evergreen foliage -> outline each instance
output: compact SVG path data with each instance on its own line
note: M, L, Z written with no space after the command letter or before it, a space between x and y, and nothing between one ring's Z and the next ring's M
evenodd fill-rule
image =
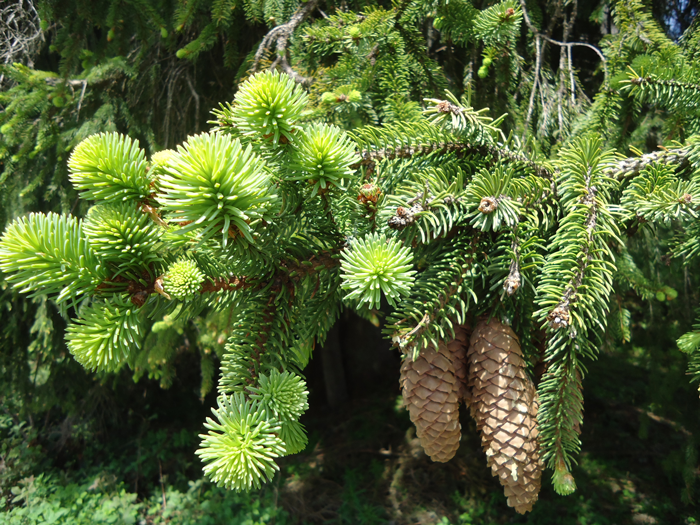
M675 297L678 293L645 276L633 258L641 251L634 237L675 229L670 255L694 270L700 250L698 215L700 164L700 72L697 65L697 21L675 44L640 2L615 2L613 21L620 32L607 35L600 48L571 40L576 8L562 2L547 23L542 12L511 0L478 9L469 1L397 3L390 8L362 3L355 11L329 3L332 13L309 21L318 2L245 1L246 21L272 27L257 47L238 52L233 36L241 33L232 2L162 2L134 1L144 17L123 17L124 5L111 1L104 17L83 14L107 33L100 38L99 57L84 47L89 35L47 2L45 16L60 18L52 44L61 56L58 75L14 64L1 69L14 84L0 99L5 111L0 118L0 159L11 197L19 192L18 178L36 157L40 173L23 193L45 185L60 196L62 211L20 216L8 225L0 241L0 268L17 291L53 300L72 321L65 336L71 353L85 368L107 373L128 365L138 374L169 377L150 363L168 360L166 337L153 336L167 323L226 318L228 341L221 354L218 404L199 449L206 476L223 487L246 491L270 480L278 468L275 458L304 449L307 439L299 419L308 406L302 371L344 307L366 316L386 316L385 332L405 356L454 337L456 326L496 316L517 332L530 369L544 368L536 377L541 404L537 418L542 455L560 495L575 491L571 468L579 451L586 360L595 359L608 334L629 341L630 312L619 297L630 289L644 299ZM214 111L214 130L191 135L175 150L163 150L185 134L152 127L158 107L143 122L131 115L148 91L167 90L167 122L171 121L175 78L183 74L190 91L192 132L196 132L203 103L188 70L218 45L225 65L253 73L240 86L232 102ZM431 48L436 29L446 45L483 51L476 81L476 52L459 72L451 59L440 64ZM583 46L600 58L600 66L585 82L601 87L590 101L571 54ZM698 327L678 341L690 358L690 372L700 377ZM169 70L165 88L153 43L186 62ZM136 57L108 56L133 33L140 46ZM63 175L60 161L72 149L67 165L72 188L58 190L47 183ZM92 88L104 82L115 88L121 79L126 102ZM211 362L202 357L203 393L214 385ZM83 203L74 217L67 197L78 193ZM116 131L122 122L147 145ZM560 50L558 65L546 60L554 48ZM13 205L6 212L8 219L26 211ZM427 37L420 27L435 19ZM562 41L551 36L561 22ZM503 85L500 99L491 88ZM189 31L190 40L173 36Z

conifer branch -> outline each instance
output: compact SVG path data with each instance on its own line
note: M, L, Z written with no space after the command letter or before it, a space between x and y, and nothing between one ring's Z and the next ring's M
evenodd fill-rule
M467 227L453 241L456 253L446 253L444 259L435 260L429 269L419 277L416 288L420 291L401 303L395 313L391 315L386 326L385 333L390 336L394 344L402 349L411 348L415 356L421 349L432 343L437 347L437 340L454 330L454 326L465 323L468 298L471 292L469 269L473 266L479 244L482 239L482 233Z
M300 261L292 260L280 261L278 270L267 280L247 276L211 277L205 278L199 290L200 294L214 293L222 291L232 292L242 290L261 290L271 286L278 289L284 286L291 287L306 278L319 272L336 268L340 265L339 259L334 256L334 252L324 251L314 255L307 260ZM162 287L162 277L150 277L148 272L144 272L139 280L132 280L119 276L104 280L97 288L97 290L111 290L116 287L126 288L126 292L130 294L132 303L138 306L142 306L150 294L161 293Z
M684 169L689 165L688 152L688 148L673 148L644 154L638 157L630 157L619 161L609 169L608 175L619 180L636 176L647 167L655 163L666 164L676 164L678 169Z
M582 378L579 369L579 364L575 352L569 352L560 362L555 364L543 376L540 386L542 405L540 409L540 413L556 414L563 423L555 428L543 428L540 435L545 449L543 458L554 471L553 478L555 489L560 495L568 495L575 491L576 485L573 477L570 472L571 464L570 455L579 451L579 437L583 411Z
M679 81L674 79L661 79L654 76L648 76L644 77L634 77L629 80L630 83L636 86L656 86L654 85L690 90L700 92L700 84L695 84L695 83Z
M422 155L455 153L459 155L475 154L484 157L488 157L496 161L501 160L507 162L516 162L525 164L536 175L551 181L556 172L530 159L524 155L513 151L501 145L463 143L451 142L441 142L432 144L390 147L378 149L362 149L357 154L362 160L351 167L365 166L372 167L380 160L406 159L416 156Z
M608 175L609 167L614 161L613 153L602 151L600 138L594 137L587 139L579 139L560 154L559 166L562 171L560 200L566 214L559 224L543 269L537 291L541 308L535 315L547 325L549 334L545 355L548 372L539 387L541 403L539 421L544 458L554 470L555 489L562 494L569 494L576 488L568 469L571 461L570 455L579 451L578 429L581 419L580 391L574 380L580 372L579 358L594 357L598 349L593 340L605 329L615 260L608 244L608 238L617 239L618 229L609 209L610 190L617 184Z
M589 207L587 216L583 224L586 235L581 251L578 255L578 267L569 281L559 302L547 317L552 329L567 328L570 322L570 310L571 302L575 299L577 292L583 281L588 267L592 261L591 249L593 245L597 221L597 208L596 197L597 189L592 184L592 168L589 168L585 183L585 194L580 199L581 204L588 205Z

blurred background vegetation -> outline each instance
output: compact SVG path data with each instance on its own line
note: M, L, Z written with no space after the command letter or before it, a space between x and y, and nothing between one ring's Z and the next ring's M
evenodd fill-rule
M62 339L66 321L53 305L42 299L27 299L0 282L0 508L9 523L232 523L465 524L514 523L560 524L697 523L700 409L697 391L686 375L687 357L677 350L676 339L692 328L693 306L700 303L697 278L668 256L674 238L672 226L628 232L641 267L620 265L619 280L636 284L615 297L610 332L598 361L590 363L585 385L584 449L574 473L580 490L566 498L556 496L546 481L539 502L528 516L517 516L507 508L497 481L490 477L473 423L464 419L463 445L450 464L434 464L421 452L407 414L399 405L399 358L374 325L347 312L307 370L312 409L303 417L311 438L306 451L283 460L280 475L259 493L234 494L201 481L201 465L194 454L202 424L214 404L213 381L227 335L227 315L206 315L185 323L165 318L153 326L135 369L102 376L88 373L71 358ZM307 83L313 103L307 116L351 128L367 123L409 122L419 114L423 97L443 97L445 87L478 109L488 107L493 117L506 113L504 129L519 135L544 154L550 154L577 128L598 128L611 146L648 152L674 134L674 124L660 108L631 102L616 91L615 78L641 56L676 41L690 59L700 60L698 5L694 0L607 1L531 0L524 2L533 25L554 40L592 44L609 52L605 68L596 52L582 45L567 56L556 46L543 47L538 96L530 103L537 49L525 23L504 47L479 32L478 14L496 2L473 0L431 1L325 0L314 4L283 50L285 62ZM31 211L86 212L67 180L66 160L74 145L97 131L120 131L138 139L150 153L174 146L190 134L209 129L210 111L229 101L253 67L267 68L277 60L269 48L255 56L266 35L306 5L294 0L3 0L0 11L0 226ZM614 114L605 113L608 100L614 100Z

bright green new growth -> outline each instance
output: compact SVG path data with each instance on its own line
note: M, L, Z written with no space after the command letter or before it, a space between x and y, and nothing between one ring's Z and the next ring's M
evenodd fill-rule
M261 136L272 141L275 145L281 142L292 142L297 131L296 125L308 103L308 97L301 87L290 77L277 71L265 71L252 76L236 93L232 110L232 120L242 135L256 137Z
M95 206L89 210L87 217L83 224L83 229L89 240L89 244L100 258L118 268L114 275L129 271L133 271L140 268L148 271L151 264L161 261L156 252L156 247L159 241L161 229L155 225L148 215L140 211L134 202L127 202L100 204Z
M298 453L304 450L308 443L308 437L304 427L300 422L293 420L281 422L281 430L279 435L280 439L285 443L286 455L290 455Z
M283 456L286 452L284 444L278 435L281 429L278 423L268 421L263 410L244 398L243 394L237 393L230 396L221 396L217 399L218 409L212 409L217 421L208 418L205 427L209 429L209 433L200 435L202 442L197 454L205 462L204 471L206 476L215 483L228 489L241 490L249 490L260 487L262 482L269 481L279 468L273 459Z
M120 201L146 199L151 191L144 151L139 148L138 142L118 133L101 133L92 136L80 143L73 152L68 162L70 173L70 179L76 189L83 190L82 198L89 200Z
M107 275L106 270L94 253L84 232L82 222L73 217L50 213L46 215L40 214L32 214L14 221L5 231L0 242L0 269L7 274L7 281L24 293L35 295L48 294L59 304L93 292Z
M252 393L250 397L258 401L261 407L267 411L269 416L277 418L281 421L296 421L308 409L306 383L302 378L287 371L280 373L277 369L272 369L269 375L261 374L258 378L258 387L248 387Z
M103 302L96 302L81 311L81 318L70 324L67 329L66 338L69 349L79 363L89 370L108 371L115 371L129 358L132 352L140 347L144 334L143 326L136 307L124 296L115 296Z
M480 12L474 21L474 28L478 37L482 39L487 46L491 46L499 44L504 45L515 40L517 36L523 17L523 13L520 4L515 0L505 0L494 5Z
M279 420L281 427L279 437L284 443L287 455L295 454L305 449L308 439L303 425L298 421L301 416L308 408L306 382L300 377L288 371L280 372L275 369L271 369L269 374L261 374L258 378L258 387L247 387L251 393L250 398L255 401L260 408L266 412L268 421Z
M391 305L395 305L397 299L410 293L416 271L411 269L413 265L413 257L408 247L404 247L394 238L387 240L385 234L375 234L356 240L349 250L345 250L341 253L343 260L341 264L343 281L342 288L351 292L345 296L345 300L357 299L360 305L367 304L368 308L376 308L380 306L382 291Z
M170 159L159 182L163 192L159 199L164 209L169 212L168 221L182 225L180 232L184 233L196 230L203 241L220 235L224 247L231 239L238 243L243 237L248 243L254 243L254 230L264 218L269 219L277 197L272 186L271 176L262 160L252 150L250 146L244 147L239 140L220 133L204 133L189 138Z
M341 188L342 180L352 177L355 172L349 167L356 162L355 147L345 133L337 127L324 124L315 124L305 129L299 138L295 140L291 168L293 175L288 179L295 180L304 180L314 185L311 194L311 199L322 189L324 190L330 186Z
M194 260L188 259L181 259L169 267L163 282L164 291L174 298L185 301L193 299L200 291L201 287L205 280L205 275L199 268Z
M167 166L173 156L177 154L175 150L166 149L154 153L151 158L149 174L156 184L159 176L164 174Z

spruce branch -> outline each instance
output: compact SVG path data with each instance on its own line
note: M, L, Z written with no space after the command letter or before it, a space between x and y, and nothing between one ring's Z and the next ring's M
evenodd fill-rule
M341 266L343 283L341 287L351 291L345 296L345 300L357 300L361 306L366 302L369 309L378 308L383 294L393 307L401 296L408 295L413 284L415 271L413 267L413 255L407 247L403 247L396 239L374 233L364 239L356 240L349 249L341 252L342 261Z
M212 410L216 420L208 418L205 425L209 432L201 435L202 441L197 453L205 463L204 472L206 476L218 485L239 491L260 488L262 482L270 481L279 468L274 459L284 455L286 451L283 442L279 436L281 429L279 421L267 421L265 411L260 409L257 404L245 399L241 393L217 398L218 408Z
M583 223L583 227L585 234L583 246L578 258L578 264L569 280L559 301L547 317L551 328L555 329L568 327L570 323L570 313L571 303L576 297L577 291L582 284L588 268L593 261L593 246L594 236L597 224L598 210L596 200L597 189L591 184L592 178L592 170L589 170L588 175L585 180L585 193L580 199L581 204L588 206L588 211Z
M412 351L415 359L421 349L426 348L431 344L437 348L438 340L449 340L454 337L454 327L465 323L469 304L472 299L476 300L473 290L473 280L475 276L476 254L483 235L469 227L458 232L456 237L442 242L442 248L431 262L429 267L417 276L414 291L408 298L402 300L394 311L387 319L384 332L391 337L393 343L406 353Z
M664 149L658 151L645 154L638 157L630 157L619 161L609 168L608 175L619 180L636 176L647 167L654 164L666 164L676 165L678 169L682 170L690 165L689 156L690 150L687 146L682 148Z
M677 105L687 110L697 109L700 105L700 84L693 82L683 81L671 78L667 79L661 78L656 74L640 75L630 67L628 71L628 79L622 83L627 85L622 89L631 91L634 95L641 95L646 99L663 103L667 105Z
M571 474L572 456L580 451L579 437L583 411L582 378L580 368L575 352L570 352L560 361L552 366L543 377L538 389L541 402L538 418L538 425L540 429L540 441L543 452L543 459L553 471L553 482L555 490L561 495L569 495L576 490L575 480ZM560 421L559 427L554 428L546 419L554 416Z
M83 223L73 217L50 213L46 215L34 214L18 219L9 225L0 240L0 269L8 274L7 281L22 292L34 296L42 294L53 296L58 305L66 301L75 302L80 296L92 293L106 280L108 272L93 250L83 228Z
M627 217L635 218L641 222L664 222L677 221L681 223L694 223L698 216L698 205L700 201L700 190L696 181L682 180L675 175L673 167L661 164L653 164L646 167L640 176L633 179L622 195L620 204Z
M278 270L268 278L263 278L243 275L223 277L203 274L200 268L195 269L189 268L197 275L196 280L200 283L195 291L187 285L187 292L183 294L182 298L191 299L200 294L213 294L218 292L257 291L263 290L274 286L278 288L284 286L290 290L308 277L312 277L323 271L333 270L340 266L340 261L337 255L338 251L322 251L304 260L291 258L278 261ZM156 277L153 272L143 272L136 278L127 278L121 275L114 275L108 278L104 278L96 289L100 291L105 291L117 288L124 290L129 294L134 305L143 306L148 296L154 293L159 293L167 298L168 289L168 280L166 275ZM177 288L183 286L178 278ZM176 299L181 294L175 293ZM184 266L191 266L190 262Z
M79 363L89 370L115 371L139 349L144 335L144 328L142 320L138 314L137 309L122 296L115 296L100 303L94 303L80 311L80 317L68 326L66 334L66 340L69 349Z
M523 154L511 150L500 144L477 144L466 142L441 142L437 143L419 144L409 146L401 146L376 149L361 149L357 154L361 160L353 166L361 166L374 167L376 163L383 160L406 159L418 156L435 154L440 156L452 153L462 156L475 155L491 159L495 161L501 160L505 162L521 163L531 170L536 175L551 181L554 177L555 171L548 167L532 160Z
M608 239L619 241L617 227L609 208L610 193L616 182L606 174L614 160L613 152L601 150L601 140L596 136L585 139L578 139L561 153L559 164L561 172L561 202L565 214L550 245L550 253L546 258L537 292L537 304L542 308L534 314L547 327L548 337L545 355L548 374L538 388L542 405L538 418L545 461L555 470L554 481L561 493L570 493L574 485L568 469L572 461L571 455L577 452L580 446L577 429L581 419L580 391L574 379L581 373L579 360L582 356L595 357L598 349L594 342L605 329L613 276L615 259L608 244Z
M240 139L233 139L228 135L217 132L191 136L171 159L165 168L166 174L161 177L159 182L162 192L158 197L163 210L170 214L169 221L182 225L179 234L195 231L202 241L219 237L224 248L230 241L245 248L249 244L255 244L254 231L270 218L278 200L271 181L271 173L262 159L252 151L252 147L241 144Z
M457 166L446 165L442 168L429 169L416 174L401 183L384 201L380 215L390 228L402 232L399 236L405 243L415 246L417 242L427 244L440 237L449 235L462 216L465 209L465 195L464 191L466 175L462 169ZM408 228L415 223L416 228ZM386 216L393 212L392 216Z
M147 173L145 155L138 142L118 133L101 133L92 136L80 143L72 153L68 163L71 181L76 189L84 191L81 196L85 199L110 202L131 200L144 201L151 193L150 179Z

